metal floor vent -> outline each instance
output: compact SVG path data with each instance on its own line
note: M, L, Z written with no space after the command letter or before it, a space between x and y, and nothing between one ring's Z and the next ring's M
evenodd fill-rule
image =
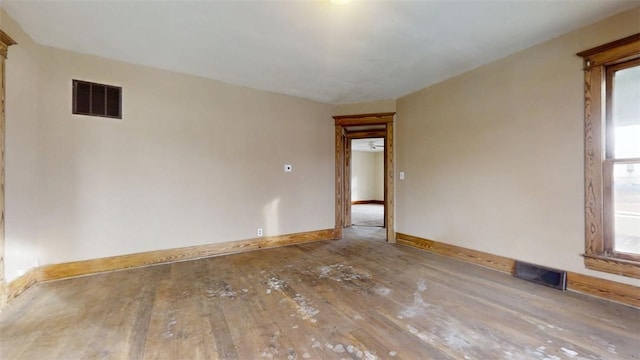
M516 260L514 277L526 280L547 286L562 290L566 290L566 282L567 276L566 271L562 271L522 262Z

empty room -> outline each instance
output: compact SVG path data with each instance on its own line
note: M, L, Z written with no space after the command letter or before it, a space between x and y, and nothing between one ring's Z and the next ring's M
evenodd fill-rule
M0 359L594 359L640 359L640 0L485 0L377 1L355 0L262 1L53 1L1 0L0 17Z

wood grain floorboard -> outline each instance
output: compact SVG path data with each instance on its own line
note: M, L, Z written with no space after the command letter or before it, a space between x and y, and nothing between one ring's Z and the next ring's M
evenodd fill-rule
M38 284L13 301L0 316L0 359L356 359L640 359L640 309L634 308L571 292L564 292L523 281L506 274L410 247L386 243L384 229L356 228L344 230L344 240L310 243L116 272Z

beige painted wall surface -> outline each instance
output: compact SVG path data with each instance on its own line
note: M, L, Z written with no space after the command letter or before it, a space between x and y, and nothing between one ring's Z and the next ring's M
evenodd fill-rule
M583 82L582 61L575 53L640 31L640 7L595 24L568 34L399 99L397 121L397 170L406 172L406 180L397 180L397 231L508 257L640 286L639 280L586 270L581 255L584 251L583 138Z
M352 201L373 200L384 200L383 193L383 188L379 190L380 183L380 179L384 174L379 168L385 164L378 164L378 161L383 162L378 154L382 154L382 152L352 151L351 175L352 185L351 189Z
M6 137L5 168L6 172L5 197L5 276L9 282L24 272L37 265L37 211L38 148L39 144L37 135L38 123L38 94L40 70L40 49L4 11L0 8L0 28L13 38L18 44L10 47L6 64Z
M220 82L34 45L41 58L20 47L12 48L10 56L16 58L8 67L8 116L7 215L9 280L16 277L16 270L34 263L31 248L37 243L40 265L155 250L254 238L258 227L264 228L265 236L334 228L334 186L333 105L225 84ZM72 78L123 86L123 120L71 115L71 88ZM284 173L283 164L293 164L293 173Z
M46 47L44 53L46 66L41 87L43 107L47 113L42 119L41 239L52 244L42 256L44 264L152 250L254 238L258 227L264 228L265 236L333 228L333 106L164 71L120 63ZM123 120L71 115L70 91L72 78L123 86ZM284 173L283 164L293 164L293 173Z
M366 114L377 113L396 112L396 102L395 98L390 100L383 100L371 102L359 103L345 104L337 105L335 110L334 115L353 115Z

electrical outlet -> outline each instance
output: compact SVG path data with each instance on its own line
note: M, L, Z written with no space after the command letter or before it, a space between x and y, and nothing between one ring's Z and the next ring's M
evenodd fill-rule
M258 228L257 231L257 236L263 236L263 230L262 228Z

